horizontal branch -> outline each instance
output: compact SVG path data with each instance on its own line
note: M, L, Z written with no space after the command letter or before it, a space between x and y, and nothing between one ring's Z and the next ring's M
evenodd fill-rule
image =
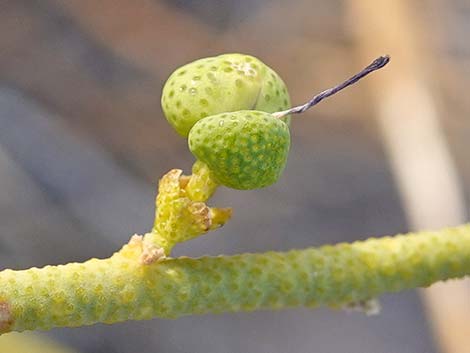
M139 261L143 247L142 237L136 236L118 252L108 259L92 259L86 262L17 271L7 270L0 271L0 332L45 329L55 327L88 325L99 322L112 323L128 320L150 319L154 317L173 318L185 315L234 311L325 305L337 307L375 297L385 292L394 292L410 288L427 286L437 281L470 275L470 224L433 232L425 232L361 241L286 252L272 252L231 256L168 259L147 265Z

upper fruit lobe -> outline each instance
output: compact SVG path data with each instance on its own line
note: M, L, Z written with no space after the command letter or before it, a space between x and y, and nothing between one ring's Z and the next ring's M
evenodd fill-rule
M269 112L281 111L290 108L290 99L285 85L281 78L270 68L258 59L249 55L237 54L225 54L220 56L201 59L183 66L175 71L168 79L163 89L162 98L162 105L164 113L167 119L177 132L183 136L187 137L192 126L201 119L218 113L249 109L254 109Z

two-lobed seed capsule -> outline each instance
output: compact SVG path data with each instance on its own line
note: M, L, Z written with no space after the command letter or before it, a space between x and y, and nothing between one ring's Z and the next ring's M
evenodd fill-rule
M197 158L208 165L220 184L237 189L255 189L270 185L277 181L286 164L290 143L288 116L281 119L274 117L271 113L288 109L290 105L290 99L285 85L279 75L258 59L251 56L239 54L226 54L216 57L201 59L179 68L170 76L163 89L162 104L165 116L178 133L188 138L189 148Z

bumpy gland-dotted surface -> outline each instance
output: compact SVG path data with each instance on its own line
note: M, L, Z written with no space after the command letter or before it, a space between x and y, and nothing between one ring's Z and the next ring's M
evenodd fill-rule
M163 89L162 96L162 107L166 118L179 134L186 137L194 124L201 119L219 113L250 109L271 112L286 110L290 107L290 98L284 83L278 74L258 59L249 55L237 54L226 54L215 57L205 58L188 64L176 70L168 79Z
M214 174L217 181L226 186L237 189L254 189L271 185L277 181L285 166L290 146L290 137L288 125L280 119L274 118L271 114L258 111L239 111L235 112L219 114L201 120L194 125L190 132L188 140L191 152L201 161L207 164Z
M209 207L204 203L215 191L218 185L214 180L212 173L204 163L197 161L192 168L193 175L187 176L182 174L182 170L176 169L171 170L161 178L156 202L156 213L154 226L151 233L146 234L145 239L149 253L143 256L151 261L151 253L162 250L165 255L169 255L173 246L178 243L194 238L223 225L231 216L231 208L217 208Z
M0 272L0 333L14 330L45 329L57 326L78 326L101 322L110 323L133 319L148 319L156 316L170 318L191 314L214 313L229 311L282 308L302 305L311 307L322 304L337 306L372 298L384 292L429 285L436 281L468 275L470 271L470 225L434 232L424 232L410 235L367 240L360 242L285 252L270 252L262 254L245 254L234 256L205 257L197 259L185 258L169 259L149 265L144 265L138 261L142 251L142 241L136 236L122 250L105 260L92 259L87 262L18 271L6 270Z

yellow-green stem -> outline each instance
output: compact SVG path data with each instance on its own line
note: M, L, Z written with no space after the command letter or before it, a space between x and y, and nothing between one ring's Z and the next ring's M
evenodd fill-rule
M18 271L4 270L0 272L0 332L45 329L61 326L81 326L98 322L113 323L128 320L150 319L154 317L173 318L185 315L230 311L286 308L284 307L326 305L336 307L377 296L385 292L394 292L410 288L427 286L437 281L470 275L470 225L434 231L411 234L295 251L213 257L168 259L148 265L138 261L142 251L142 237L135 237L110 259L93 259L81 264L77 263Z

